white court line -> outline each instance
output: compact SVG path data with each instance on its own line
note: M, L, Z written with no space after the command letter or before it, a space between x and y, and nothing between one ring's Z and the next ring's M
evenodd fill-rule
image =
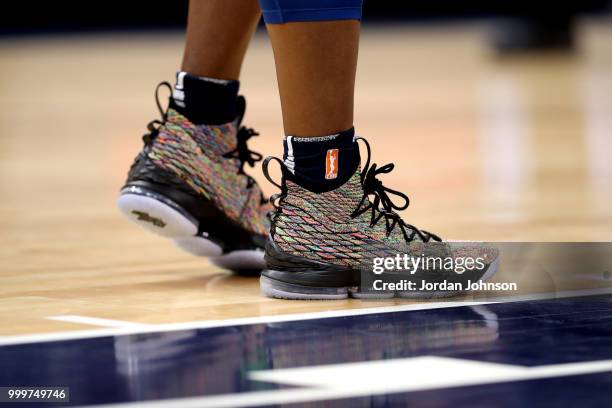
M89 325L112 328L127 328L150 327L156 326L154 325L119 320L91 317L77 315L59 315L55 316L51 316L44 318L50 320L66 322Z
M494 298L484 301L426 302L422 303L382 307L314 312L305 313L216 320L210 320L163 324L153 324L143 327L110 328L24 335L8 336L0 336L0 346L92 338L147 333L176 331L180 330L199 329L258 324L274 323L318 319L410 311L469 306L514 302L576 297L597 295L612 294L612 287L602 288L522 295Z
M612 370L612 360L556 364L530 367L432 356L424 356L400 359L372 361L272 370L252 371L249 376L252 379L284 384L298 385L305 388L245 392L241 393L147 401L138 401L90 406L90 408L127 408L135 407L150 408L241 407L264 406L363 397L375 395L409 392L550 378L607 372Z

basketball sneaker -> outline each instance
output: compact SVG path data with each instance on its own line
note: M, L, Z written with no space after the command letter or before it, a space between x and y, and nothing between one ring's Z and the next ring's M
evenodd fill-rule
M159 88L164 87L172 89L169 83L163 82L156 87L156 100L162 119L149 122L148 131L143 137L144 146L131 167L118 199L118 207L129 219L147 230L170 239L179 247L195 255L209 257L214 264L229 269L248 273L258 271L264 266L263 251L269 227L268 211L272 208L253 178L244 172L245 163L253 167L262 156L248 149L247 141L257 134L253 129L240 126L246 105L243 96L239 97L239 114L234 121L220 125L195 125L170 105L164 113L159 100Z
M422 230L405 222L395 211L408 208L409 198L402 193L385 187L377 176L391 171L395 165L389 164L378 168L376 164L370 165L370 146L364 138L356 137L367 146L368 158L362 172L359 168L343 185L333 190L319 193L313 192L294 181L288 164L278 158L268 156L263 163L264 173L268 180L282 190L271 198L275 208L271 216L272 222L265 253L266 269L261 273L260 284L263 294L270 297L290 299L341 299L349 297L363 298L370 297L370 293L360 288L362 272L368 268L370 273L373 258L394 257L398 254L410 254L421 257L430 256L455 259L469 256L484 258L484 267L462 276L474 281L487 279L496 272L498 254L496 248L482 243L445 243L435 234ZM455 295L458 291L415 290L400 292L382 292L371 297L402 297L431 298ZM283 174L281 184L275 183L269 175L268 166L273 159L280 163ZM390 199L389 194L401 197L404 201L404 205L397 205Z

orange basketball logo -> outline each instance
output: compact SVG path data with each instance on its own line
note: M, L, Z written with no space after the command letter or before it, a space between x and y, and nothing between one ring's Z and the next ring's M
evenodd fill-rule
M326 160L326 166L325 179L333 179L337 178L338 172L338 149L331 149L327 151Z

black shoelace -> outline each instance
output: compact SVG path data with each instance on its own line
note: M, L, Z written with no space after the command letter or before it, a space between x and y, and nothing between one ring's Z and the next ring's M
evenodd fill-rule
M375 226L381 219L385 220L386 235L389 236L395 227L398 225L404 237L407 242L413 241L417 236L424 242L429 242L430 240L441 241L441 238L434 234L424 230L420 230L416 227L405 222L395 210L401 211L409 207L410 201L407 195L384 186L381 180L375 178L379 174L383 174L390 173L394 168L394 164L390 163L378 168L374 162L370 167L371 148L369 144L365 138L357 137L355 141L362 141L366 146L368 155L365 166L360 175L363 191L363 195L355 211L351 214L351 218L355 218L371 209L370 227ZM394 195L399 197L404 201L403 205L398 205L393 202L388 194ZM371 195L373 197L372 201L368 200ZM407 230L412 231L409 235ZM363 206L367 201L367 205Z
M260 153L253 151L248 148L247 142L251 137L260 135L254 129L241 126L237 133L237 144L235 149L223 155L224 158L230 158L239 160L239 167L238 174L241 174L247 177L247 188L251 189L257 182L249 175L244 172L244 167L246 163L251 167L255 167L255 164L263 159L263 157ZM268 200L261 191L260 196L260 205L265 204Z
M287 190L286 185L283 181L281 184L276 183L272 178L269 173L268 166L269 168L269 163L273 160L277 161L279 164L283 173L287 171L287 167L282 160L276 157L272 156L267 156L264 160L262 164L262 170L267 180L276 187L282 190L278 193L274 194L270 196L269 201L272 205L274 207L274 211L269 212L267 215L270 221L274 221L274 219L280 212L280 208L281 200L287 196Z
M247 184L247 188L251 188L255 184L255 180L244 172L244 167L247 163L250 167L254 167L257 162L261 161L263 157L260 153L253 151L248 148L247 142L251 137L260 135L254 129L241 126L237 133L237 144L235 149L223 155L224 158L230 158L239 160L239 168L238 173L246 176L248 180Z
M157 107L160 113L161 119L155 119L149 122L147 125L148 132L144 134L142 138L144 143L148 145L152 142L159 133L161 127L166 123L167 119L167 108L164 112L159 97L159 89L162 87L166 87L172 94L172 88L171 84L166 81L163 81L158 84L155 89L155 98Z
M240 162L240 167L238 173L244 174L244 165L248 163L250 167L254 167L256 162L261 161L264 157L259 153L248 149L247 141L252 137L260 135L255 130L243 126L238 130L237 137L237 145L235 149L223 155L226 158L237 158Z
M417 236L424 242L443 240L435 234L425 231L405 222L394 210L400 211L406 209L410 202L409 197L398 191L385 187L380 180L375 177L379 174L386 174L393 170L394 164L390 163L379 168L374 164L370 165L371 148L369 144L365 138L357 137L356 141L363 141L367 149L368 157L365 166L360 175L363 191L363 195L357 207L351 214L351 218L355 218L371 209L370 227L374 227L381 219L385 218L386 235L389 236L395 227L398 225L406 242L412 242ZM271 196L270 201L276 210L272 216L272 218L279 214L281 200L287 196L286 183L279 184L274 181L269 174L268 168L270 161L274 160L278 162L284 174L287 168L283 161L278 158L269 156L265 159L262 166L265 177L274 185L279 188L281 192ZM389 194L398 196L404 200L404 205L397 205L390 199ZM369 200L369 196L373 196L373 201Z

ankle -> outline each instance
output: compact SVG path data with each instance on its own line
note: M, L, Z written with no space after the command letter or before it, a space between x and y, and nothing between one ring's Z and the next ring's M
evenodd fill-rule
M225 80L191 75L186 72L182 71L177 73L177 77L170 103L170 107L183 115L193 123L199 125L205 124L210 125L224 124L235 120L239 113L238 93L239 89L239 81Z
M304 138L297 136L286 136L283 143L284 147L283 160L287 169L285 177L289 180L306 189L316 193L330 191L341 186L348 181L358 168L360 162L359 149L354 140L354 127L339 133L325 136Z

